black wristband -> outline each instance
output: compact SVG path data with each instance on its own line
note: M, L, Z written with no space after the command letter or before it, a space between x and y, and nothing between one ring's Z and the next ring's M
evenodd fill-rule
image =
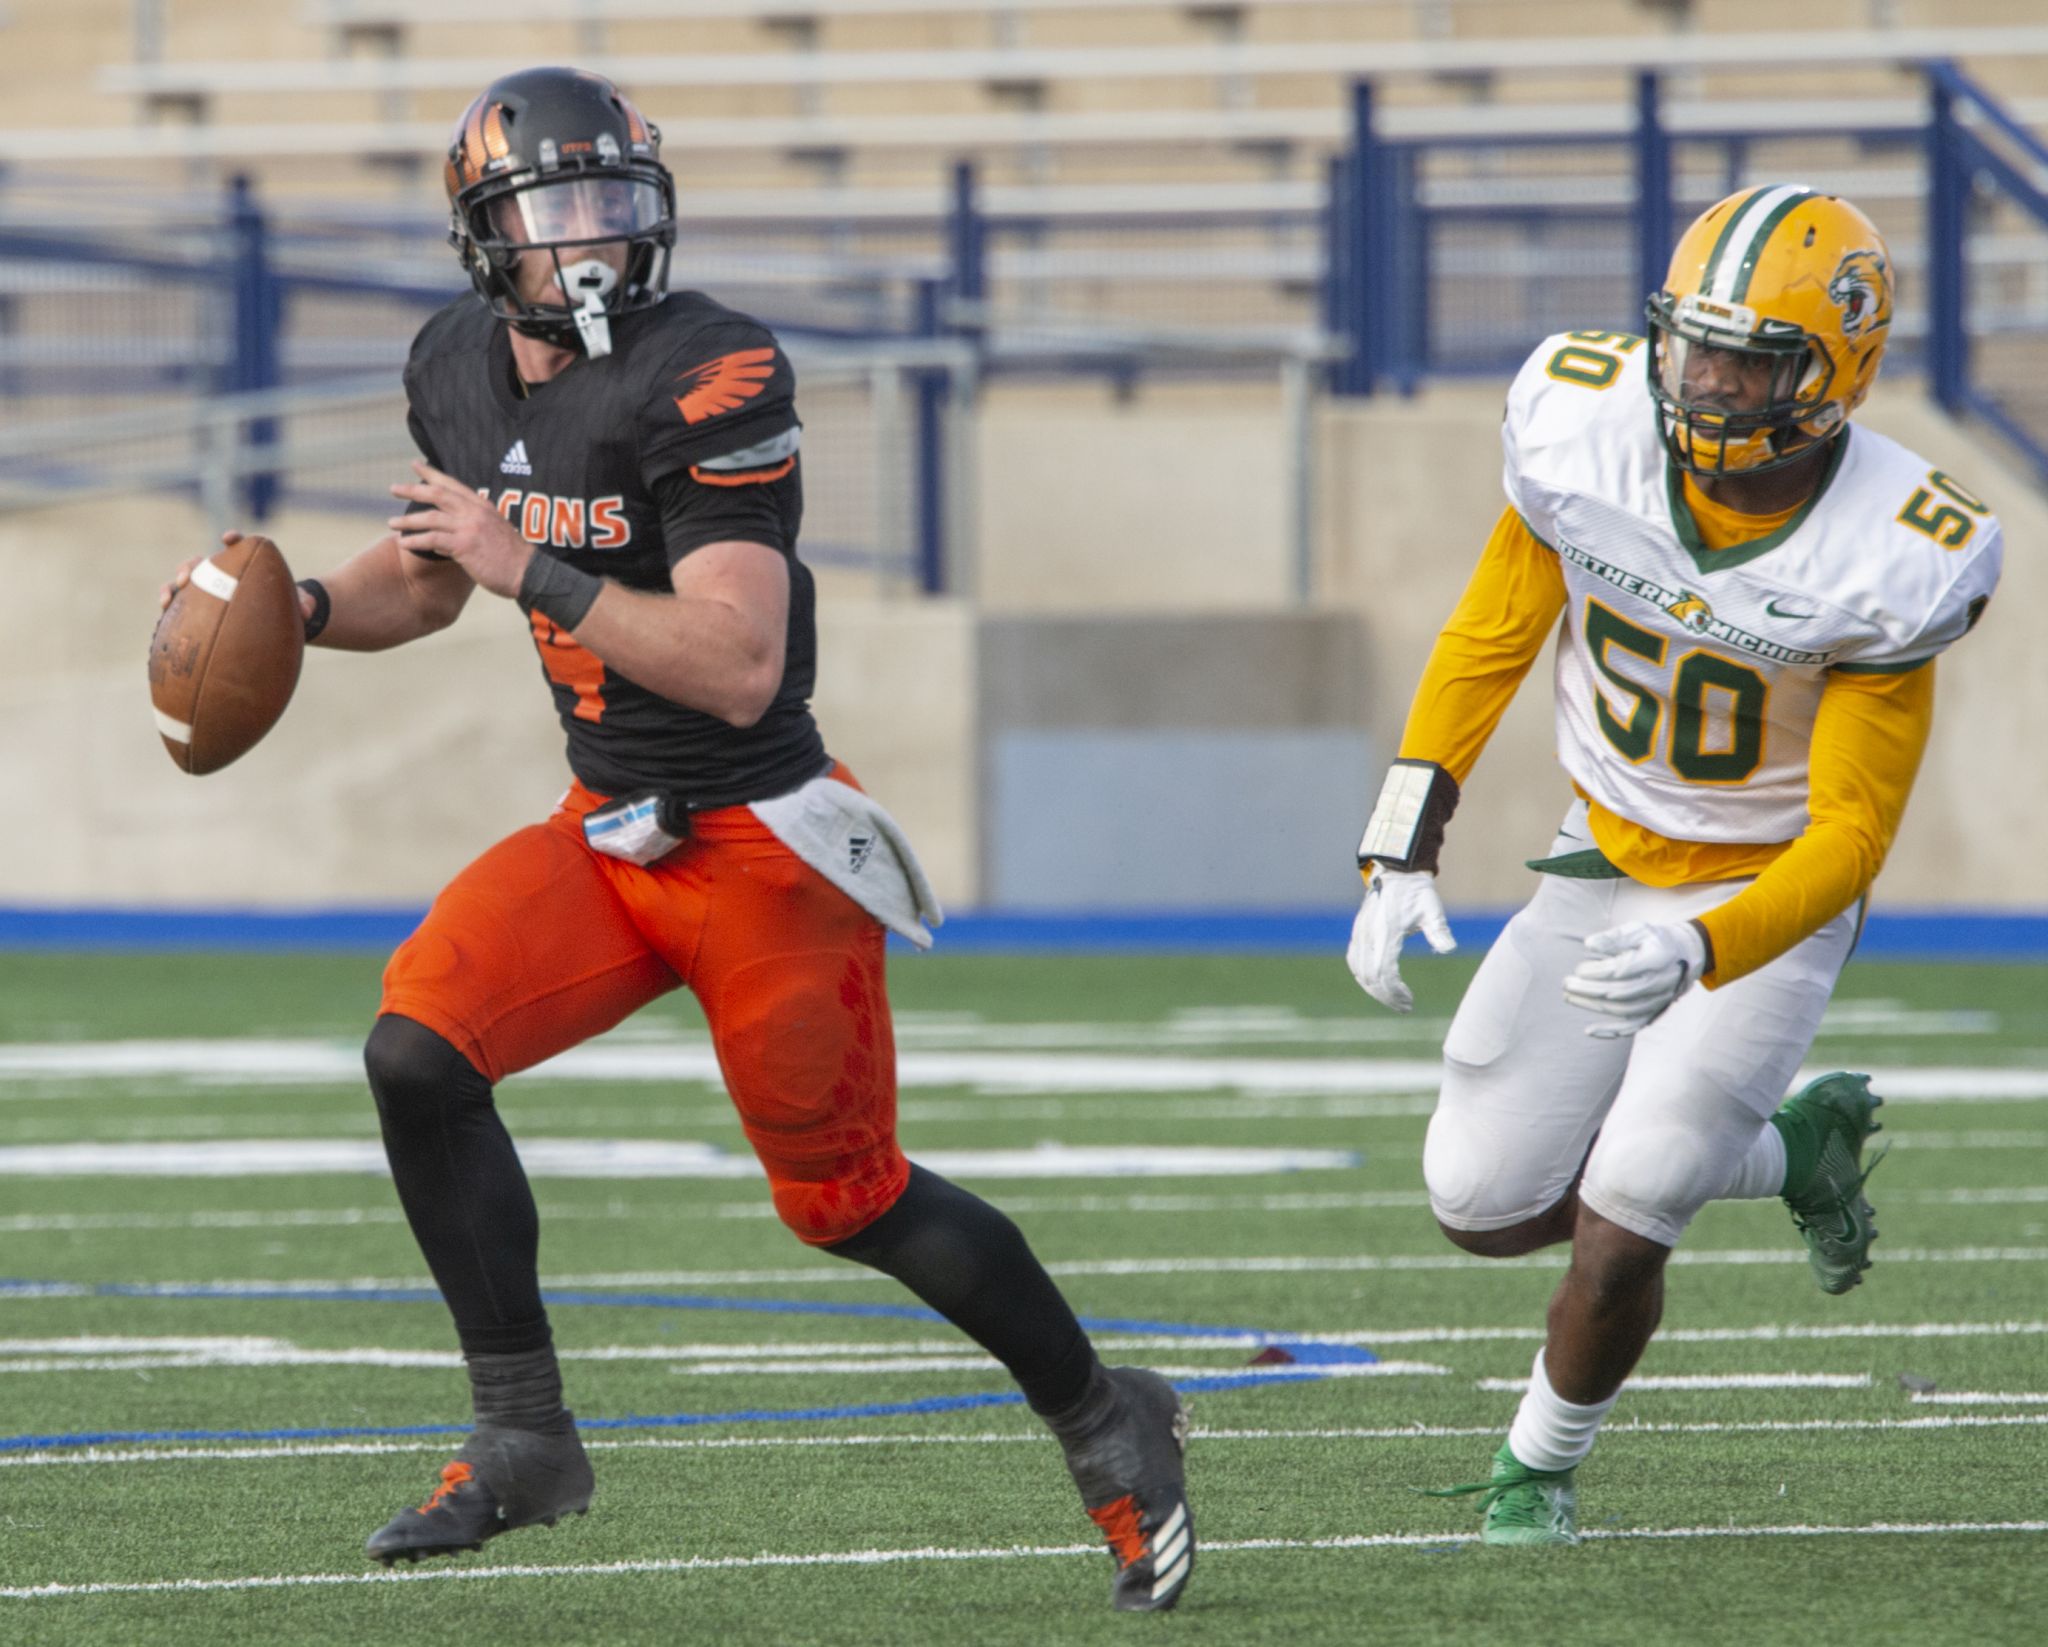
M328 625L331 615L331 598L325 586L318 579L309 578L298 581L297 588L310 596L313 601L313 612L304 619L304 640L309 643L315 640Z
M1447 770L1433 762L1404 758L1394 761L1358 848L1358 862L1361 870L1376 860L1392 871L1436 873L1446 827L1460 799L1460 786Z
M536 548L524 572L516 602L529 615L538 611L562 631L572 631L584 620L604 581Z

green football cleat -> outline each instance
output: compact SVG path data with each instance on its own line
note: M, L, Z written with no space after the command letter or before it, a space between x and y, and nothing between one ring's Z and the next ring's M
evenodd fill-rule
M1428 1496L1447 1497L1481 1494L1480 1505L1485 1514L1481 1541L1488 1545L1519 1546L1574 1546L1580 1542L1576 1526L1575 1469L1552 1472L1534 1470L1522 1464L1504 1443L1495 1455L1490 1480L1430 1492Z
M1883 1100L1869 1090L1869 1076L1839 1071L1819 1078L1786 1101L1779 1114L1787 1124L1805 1126L1819 1146L1812 1170L1796 1191L1788 1185L1783 1198L1805 1243L1815 1281L1824 1293L1837 1296L1855 1288L1871 1265L1869 1250L1878 1235L1873 1207L1863 1194L1863 1186L1885 1156L1882 1150L1863 1168L1860 1160L1865 1140L1882 1129L1873 1117Z

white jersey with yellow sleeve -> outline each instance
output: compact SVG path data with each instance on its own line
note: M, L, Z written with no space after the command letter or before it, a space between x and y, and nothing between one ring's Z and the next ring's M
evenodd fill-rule
M1694 842L1779 842L1806 828L1808 749L1828 671L1903 672L1929 661L1970 629L1994 591L2003 557L2000 524L1980 499L1897 442L1855 425L1837 439L1822 483L1808 504L1770 535L1717 551L1702 544L1663 444L1640 337L1604 331L1553 335L1531 355L1510 389L1503 430L1506 495L1532 532L1558 555L1567 595L1555 677L1559 758L1583 792L1601 807L1666 837Z

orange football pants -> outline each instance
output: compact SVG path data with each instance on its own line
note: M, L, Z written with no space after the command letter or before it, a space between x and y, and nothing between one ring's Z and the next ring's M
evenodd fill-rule
M908 1165L896 1142L896 1065L884 974L884 928L790 851L744 806L696 813L690 840L644 868L595 852L584 842L579 819L605 801L577 784L547 822L521 830L488 850L450 883L386 968L380 1011L412 1018L447 1039L494 1084L599 1034L679 984L693 989L706 1013L721 1070L748 1139L768 1174L778 1215L803 1241L823 1246L854 1235L892 1206L907 1184Z

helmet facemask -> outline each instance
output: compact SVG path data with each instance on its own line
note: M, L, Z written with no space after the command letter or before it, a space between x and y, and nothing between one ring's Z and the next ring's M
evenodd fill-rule
M643 163L625 167L498 180L464 191L454 205L451 236L492 312L525 333L596 358L611 352L610 317L657 304L666 293L669 262L676 233L673 186L664 167Z
M1660 290L1647 303L1650 385L1667 451L1676 466L1699 475L1760 474L1800 461L1843 426L1842 404L1830 397L1835 371L1827 353L1798 325L1761 318L1747 306Z

